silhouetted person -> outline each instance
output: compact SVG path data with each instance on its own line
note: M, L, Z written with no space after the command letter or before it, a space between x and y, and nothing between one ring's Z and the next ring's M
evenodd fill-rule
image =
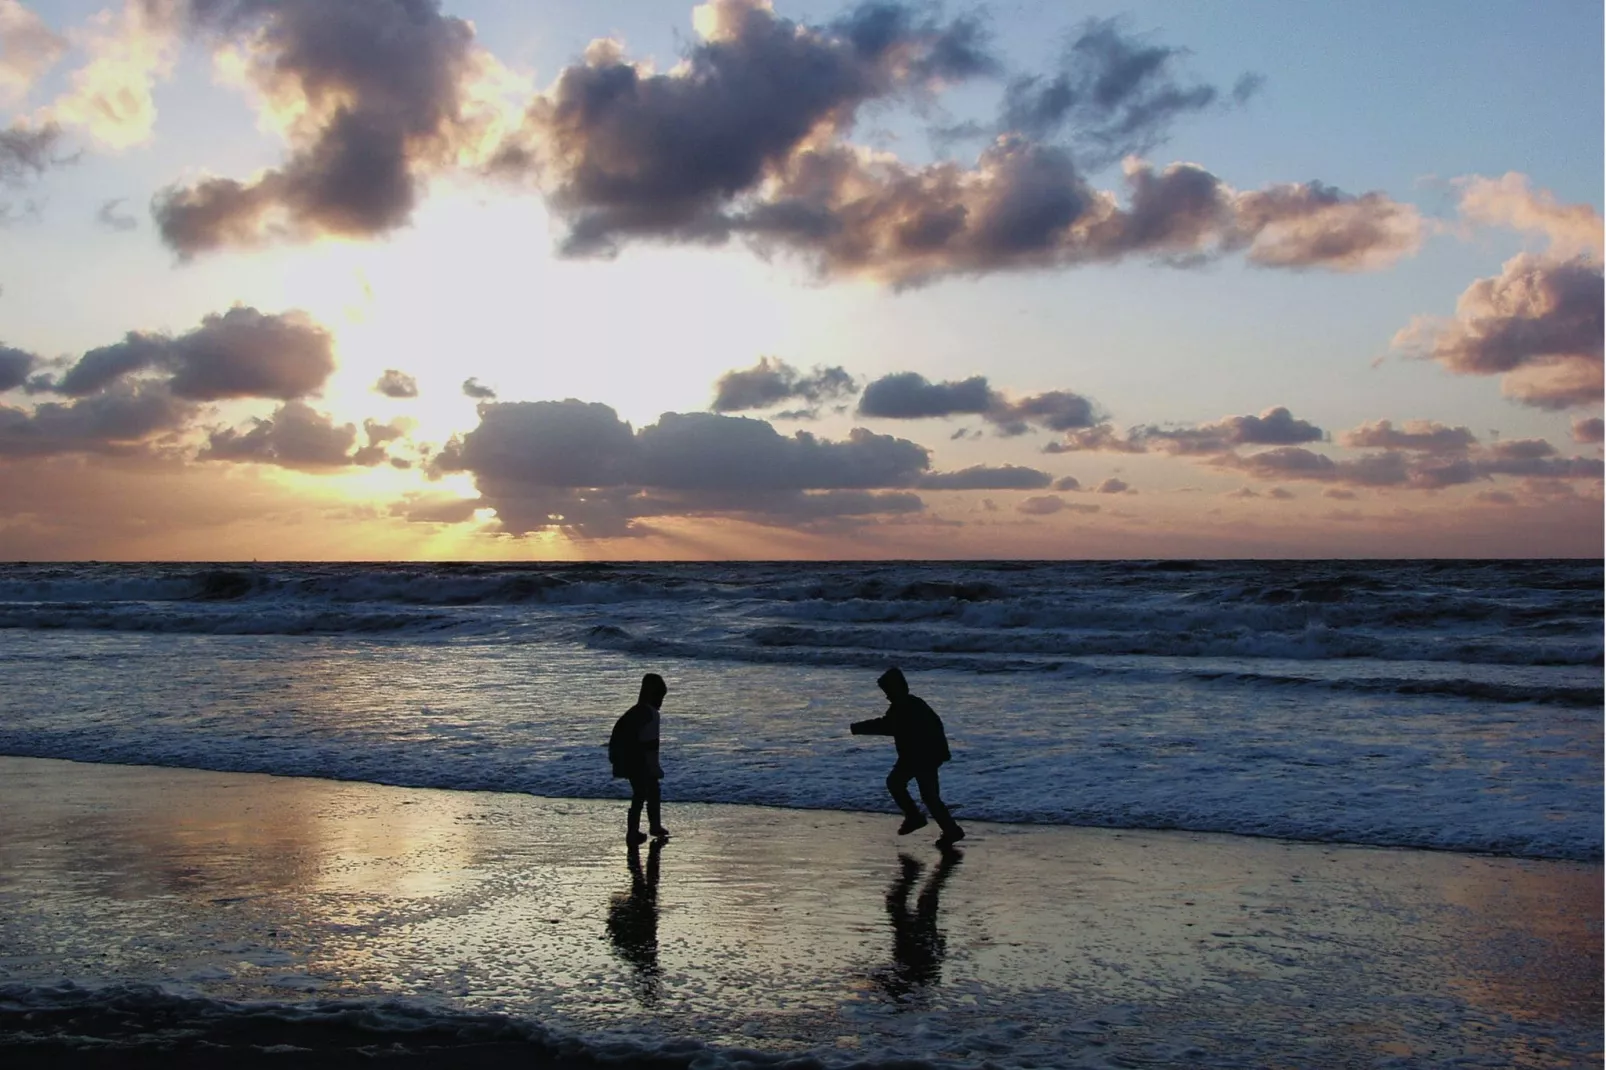
M944 935L938 927L939 896L944 884L964 856L957 848L947 848L919 895L914 912L909 909L908 898L921 872L922 864L907 855L900 854L900 873L886 892L886 908L894 929L893 964L874 975L879 986L895 999L901 999L939 981L946 948Z
M607 919L607 930L617 954L633 967L637 997L644 1003L655 1003L660 996L657 933L658 914L657 895L661 841L654 840L649 847L648 858L644 874L638 845L629 846L628 862L632 880L630 890L613 895Z
M888 670L876 681L891 703L885 715L879 718L852 723L852 734L893 735L898 758L886 781L889 792L905 816L898 834L907 834L926 825L928 821L911 798L907 786L910 779L917 781L923 801L944 834L936 841L939 846L955 843L966 835L955 821L940 796L938 768L951 757L941 720L926 702L910 693L906 679L897 667Z
M627 842L634 845L645 842L648 837L639 830L641 812L645 805L652 835L661 840L670 837L660 820L660 783L663 773L659 760L660 730L660 707L668 689L663 678L654 672L643 676L637 703L617 720L609 739L609 757L614 778L628 778L632 794L627 823Z

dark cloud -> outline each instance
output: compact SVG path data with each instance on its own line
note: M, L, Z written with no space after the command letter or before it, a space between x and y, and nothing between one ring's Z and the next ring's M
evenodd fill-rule
M196 413L197 406L175 396L165 383L145 381L136 383L116 383L96 395L67 403L50 402L37 405L32 411L0 405L0 456L34 457L71 453L123 455L149 455L177 442L175 437Z
M1553 410L1601 403L1602 389L1603 276L1599 261L1586 257L1561 259L1524 253L1506 262L1501 275L1478 280L1459 297L1455 318L1446 322L1421 317L1396 335L1394 345L1440 363L1454 374L1502 375L1505 394L1532 406Z
M675 489L775 489L782 490L907 487L929 467L929 451L909 441L854 428L845 442L831 442L801 431L786 439L764 421L702 413L684 414L664 413L657 424L642 428L636 479L647 486Z
M1097 493L1116 494L1125 493L1131 490L1130 484L1116 477L1108 477L1095 488Z
M1476 482L1500 475L1553 480L1597 480L1602 477L1603 463L1599 458L1558 457L1554 448L1542 440L1514 440L1460 455L1393 449L1338 461L1299 447L1283 447L1245 456L1231 454L1213 458L1212 463L1269 479L1290 478L1356 486L1389 487L1430 490Z
M68 161L55 153L61 139L61 130L55 123L33 128L18 123L0 132L0 185L21 186L37 178L52 167Z
M1073 476L1063 476L1053 482L1053 490L1060 492L1073 492L1080 491L1082 487L1079 480Z
M1580 443L1591 443L1600 444L1606 437L1606 425L1600 417L1575 420L1571 428L1573 440Z
M1017 435L1025 433L1033 425L1052 431L1061 432L1092 426L1098 420L1095 408L1090 399L1065 391L1052 391L1012 401L999 397L995 406L983 416L1005 435Z
M765 421L707 413L664 413L656 423L635 431L608 406L571 399L563 402L489 403L480 406L480 426L448 443L431 465L436 472L463 471L472 474L486 504L496 510L505 529L519 533L557 526L589 538L639 533L632 521L654 515L738 515L751 518L850 516L879 510L905 512L922 508L914 495L869 493L912 489L929 467L929 451L911 442L855 428L844 442L828 441L804 432L784 437Z
M1088 20L1066 50L1060 71L1051 76L1025 76L1012 79L1007 85L999 125L1001 133L1018 133L1040 141L1065 137L1089 166L1095 167L1132 153L1145 151L1165 139L1174 120L1226 102L1242 104L1259 88L1259 76L1244 75L1228 94L1204 83L1184 83L1178 69L1187 50L1150 43L1122 32L1116 20Z
M417 381L414 377L395 369L387 369L373 387L375 391L388 397L399 399L416 398L419 393Z
M0 345L0 392L8 391L24 385L39 362L39 358L34 354L16 348Z
M461 387L462 393L467 397L478 400L489 400L497 398L496 391L492 388L482 384L473 376L463 381Z
M190 0L189 28L219 44L244 41L245 71L271 110L290 117L291 154L285 164L244 182L222 177L160 191L151 208L164 241L184 258L224 246L254 245L276 237L304 240L326 235L369 237L407 223L429 174L455 164L484 134L483 119L472 106L472 86L485 63L468 22L441 14L437 0Z
M795 399L807 402L810 406L850 395L857 390L857 383L843 368L815 366L806 376L787 363L774 357L762 357L754 367L725 372L715 384L715 398L711 407L715 412L723 413L771 408L783 402Z
M1474 447L1478 441L1471 431L1463 426L1451 427L1431 421L1407 421L1398 429L1387 419L1365 423L1340 435L1342 445L1354 448L1372 448L1395 449L1436 453L1460 453Z
M1244 445L1290 445L1323 440L1326 432L1307 421L1294 417L1286 407L1276 406L1255 415L1228 416L1214 423L1179 428L1151 425L1132 427L1123 436L1107 423L1069 431L1062 441L1045 448L1048 453L1094 451L1140 453L1152 450L1181 455L1206 455L1220 453Z
M573 254L612 253L623 236L651 236L684 240L721 240L731 231L726 205L755 187L809 138L851 127L860 106L993 70L978 22L963 18L944 24L901 2L868 2L825 28L782 19L757 0L716 0L699 9L701 40L691 47L675 70L659 75L626 60L614 42L595 42L582 63L563 69L551 90L530 106L521 143L506 148L504 168L536 170L554 208L571 224L564 248Z
M1252 262L1276 267L1360 270L1384 266L1416 250L1426 229L1416 209L1375 192L1356 198L1313 182L1238 194L1208 171L1191 164L1176 164L1159 171L1140 161L1127 166L1128 205L1123 208L1115 195L1091 188L1065 150L1010 135L987 148L970 171L945 161L917 169L833 143L802 148L775 172L761 200L745 204L731 220L762 249L798 252L823 276L864 276L903 288L950 276L1024 269L1059 268L1144 256L1181 267L1199 264L1244 250Z
M1324 436L1322 429L1306 421L1294 417L1286 407L1277 406L1266 410L1259 415L1229 416L1220 421L1191 428L1169 429L1153 426L1133 430L1132 438L1166 452L1189 455L1216 453L1241 445L1289 445L1320 441Z
M922 490L1041 489L1049 486L1053 480L1049 474L1033 468L1013 465L993 466L978 465L956 471L928 473L920 477L916 485Z
M932 383L916 371L890 374L872 382L864 389L857 409L860 416L899 419L912 419L986 413L994 403L994 394L985 377L979 376L956 382Z
M138 228L138 220L132 215L118 211L118 206L124 203L124 197L104 201L95 216L95 221L100 225L110 230L122 232L131 231Z
M1284 446L1245 456L1230 454L1219 457L1213 462L1225 467L1241 469L1261 478L1283 478L1346 483L1365 486L1394 486L1408 483L1410 476L1410 466L1405 453L1392 451L1339 461L1302 447Z
M336 424L328 414L320 413L302 401L287 401L266 418L252 419L250 430L222 429L211 432L207 445L197 455L197 460L268 464L288 468L314 471L358 465L374 465L385 460L383 451L374 452L373 428L370 428L370 446L354 454L358 431L354 423ZM382 435L391 429L386 425L374 425Z
M87 396L128 374L149 369L167 372L172 393L177 397L201 401L251 397L291 400L318 392L335 366L330 334L303 313L264 314L251 307L238 306L221 315L208 315L198 328L180 336L132 332L121 342L87 352L56 382L55 391L71 396Z
M479 406L480 424L470 432L451 441L435 459L434 466L442 471L468 471L481 478L541 488L602 488L630 484L637 446L633 430L607 405L570 400L564 401L486 403Z
M899 419L937 418L958 415L980 415L1005 436L1021 435L1036 426L1059 432L1089 426L1097 419L1092 401L1068 391L1053 391L1014 400L993 389L983 375L964 380L932 383L916 372L892 373L868 384L857 407L860 416Z

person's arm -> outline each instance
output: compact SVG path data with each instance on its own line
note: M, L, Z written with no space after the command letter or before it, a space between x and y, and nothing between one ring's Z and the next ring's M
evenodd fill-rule
M855 735L895 735L896 727L893 716L895 707L889 707L888 712L881 717L855 722L850 726L851 733Z

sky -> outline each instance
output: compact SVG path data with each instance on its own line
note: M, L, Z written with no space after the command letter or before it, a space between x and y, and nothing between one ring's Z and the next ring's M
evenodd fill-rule
M0 560L510 560L1601 556L1602 548L1602 5L1587 0L1310 4L1253 1L963 4L625 0L0 0Z

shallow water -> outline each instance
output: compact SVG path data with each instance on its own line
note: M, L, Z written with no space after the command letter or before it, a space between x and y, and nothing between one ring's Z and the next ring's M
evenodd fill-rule
M622 807L612 803L8 759L0 774L0 1017L14 1024L18 1008L109 1007L158 1034L252 1014L270 1021L361 1020L380 1047L436 1026L466 1037L519 1033L552 1050L639 1058L668 1055L714 1067L800 1055L826 1065L915 1059L938 1066L1578 1065L1599 1052L1600 868L1594 865L1296 844L1215 836L976 824L960 855L894 837L890 816L685 804L666 808L677 835L661 852L639 851L636 871L619 839Z

